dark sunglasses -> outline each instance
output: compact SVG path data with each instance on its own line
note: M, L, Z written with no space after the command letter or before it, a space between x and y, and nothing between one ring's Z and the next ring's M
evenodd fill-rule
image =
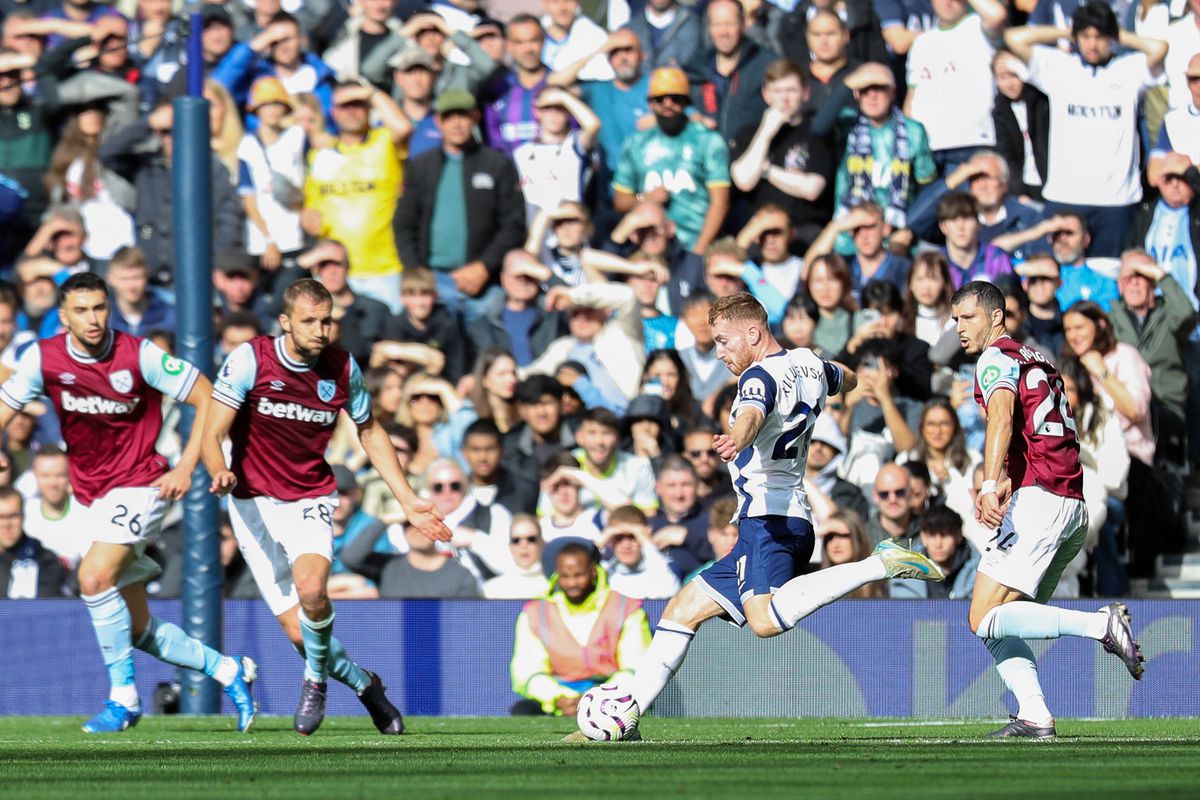
M510 537L510 544L516 545L517 544L536 544L539 540L540 537L536 536L526 536L524 537Z
M690 449L686 451L686 455L691 458L713 457L715 455L712 450L704 449Z
M669 101L675 105L681 107L685 106L690 102L690 98L686 95L662 95L648 99L650 104L662 104Z
M906 499L910 491L906 488L900 488L893 490L887 490L877 491L876 493L879 498L886 500L895 498L896 499Z
M409 402L412 403L422 399L427 399L440 402L440 398L436 395L433 394L417 393L410 396Z
M830 531L825 533L823 538L827 541L831 539L842 538L851 539L851 533L839 531Z
M430 485L433 492L438 493L446 491L459 492L463 490L463 483L459 481L454 481L446 483L435 482Z

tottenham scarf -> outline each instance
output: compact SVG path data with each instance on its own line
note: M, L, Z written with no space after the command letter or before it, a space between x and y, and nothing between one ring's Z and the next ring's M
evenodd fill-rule
M876 174L874 152L872 145L872 122L864 115L860 114L850 132L847 147L847 167L851 180L846 206L852 207L863 202L876 201L874 178ZM909 191L911 165L906 118L898 108L892 108L891 121L894 135L893 154L890 166L890 184L884 218L895 227L904 227Z

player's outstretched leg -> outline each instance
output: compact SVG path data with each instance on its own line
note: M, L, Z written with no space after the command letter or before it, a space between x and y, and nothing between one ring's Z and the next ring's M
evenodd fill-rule
M789 630L808 615L868 583L887 578L911 578L939 582L946 577L936 564L921 554L904 548L892 540L886 540L878 545L870 556L859 561L835 566L791 579L775 592L769 604L770 615L774 625L761 632L756 628L755 633L771 635Z
M131 547L106 543L94 543L80 565L79 576L81 595L90 616L110 680L110 695L103 709L82 725L85 733L114 733L126 730L136 725L143 714L134 677L132 654L132 621L129 609L116 584L122 568L130 556Z

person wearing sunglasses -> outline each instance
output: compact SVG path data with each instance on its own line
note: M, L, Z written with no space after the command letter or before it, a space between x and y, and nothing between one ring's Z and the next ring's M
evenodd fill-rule
M904 545L908 539L914 539L919 532L918 519L913 512L909 499L911 490L909 472L903 467L893 463L887 463L880 467L875 479L873 490L873 503L875 511L868 523L868 531L873 545L888 539L901 539Z
M530 514L519 514L514 517L508 536L509 550L515 568L492 578L484 583L483 594L486 599L525 599L545 596L549 590L549 583L543 569L541 558L545 545L537 518Z

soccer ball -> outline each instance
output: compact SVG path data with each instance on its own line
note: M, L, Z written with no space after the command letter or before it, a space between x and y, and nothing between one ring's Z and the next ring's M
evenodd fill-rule
M593 687L581 697L578 705L577 720L581 732L589 739L596 741L620 741L627 733L635 728L640 717L640 711L630 692L619 685L610 683Z

